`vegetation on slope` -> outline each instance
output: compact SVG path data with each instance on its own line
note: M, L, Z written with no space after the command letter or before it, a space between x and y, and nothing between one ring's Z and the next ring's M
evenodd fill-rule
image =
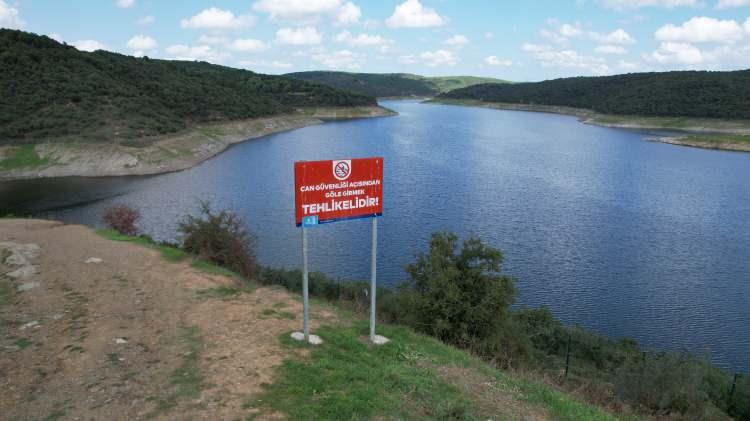
M374 98L321 85L278 76L271 76L200 62L171 61L132 57L104 51L82 52L46 37L20 31L0 29L0 125L0 143L30 143L52 139L67 139L79 141L119 141L176 132L197 123L245 119L295 111L297 107L318 106L356 106L377 104Z
M378 314L383 321L408 327L470 352L498 367L527 373L600 406L619 412L671 417L678 419L726 419L728 415L740 419L750 418L750 379L741 377L732 391L732 376L700 358L687 354L648 351L631 339L612 340L580 328L563 326L548 309L513 309L511 305L515 298L513 280L501 274L502 253L475 239L469 239L459 249L456 237L450 234L434 234L428 253L419 256L416 262L408 267L409 281L396 290L378 290ZM356 311L368 310L367 284L362 282L339 282L313 272L310 276L310 294ZM281 285L292 291L300 291L301 272L264 268L260 277L261 283Z
M578 77L552 80L535 83L503 84L480 84L444 93L439 98L462 100L476 100L495 103L560 106L587 109L606 114L671 117L676 116L701 118L750 119L750 70L726 72L687 71L656 73L643 73L601 77Z
M378 97L427 97L451 90L482 83L508 83L499 79L465 76L435 77L426 77L417 75L396 73L392 74L358 73L327 71L310 71L305 72L292 73L284 75L295 79L319 83L338 88Z
M294 420L405 419L476 420L501 419L612 420L617 419L604 411L538 382L530 381L494 368L464 352L402 326L380 325L377 330L392 341L383 346L372 346L364 338L369 327L363 317L356 317L352 326L325 326L315 331L324 338L324 345L312 348L308 358L293 354L279 369L276 379L260 395L254 396L245 403L245 408L252 410L270 409ZM304 344L295 341L284 335L280 340L289 349L306 348Z
M354 320L353 326L328 326L317 330L327 343L307 358L293 352L280 371L275 383L246 403L246 409L269 408L299 419L314 413L316 418L421 417L467 419L491 416L533 418L527 411L541 411L555 419L603 419L609 415L554 389L559 389L626 416L636 413L676 419L750 419L750 378L739 377L735 385L725 372L692 355L647 351L630 339L611 340L579 328L564 327L547 309L512 309L515 297L514 280L502 274L502 253L474 237L459 244L455 235L440 232L431 237L429 250L406 269L410 279L397 290L379 289L378 315L386 323L377 330L393 340L387 347L373 350L365 343L366 323L358 314L344 314L339 320ZM365 313L369 306L367 282L338 282L318 273L310 273L310 295L336 304L335 312ZM299 270L260 268L257 280L263 285L279 285L297 293L301 290ZM192 218L183 223L203 228L203 239L225 238L233 232L221 224L209 224L217 215L205 209L200 218ZM214 251L211 240L192 252L202 256L206 248ZM520 401L532 404L523 408L509 406ZM469 351L476 359L445 344ZM287 347L298 346L284 337ZM551 385L539 384L541 378Z

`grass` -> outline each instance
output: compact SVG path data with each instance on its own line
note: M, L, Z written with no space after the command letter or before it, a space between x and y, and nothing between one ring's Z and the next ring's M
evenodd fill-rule
M261 313L261 319L273 318L293 320L296 319L296 315L290 312L283 311L279 311L275 309L271 308L265 308Z
M153 418L176 407L180 400L194 398L198 397L206 386L204 382L204 376L200 369L200 355L203 349L204 345L201 333L199 327L195 326L181 328L181 333L180 338L187 351L182 354L182 360L179 366L170 376L170 384L173 386L171 391L164 397L156 399L157 403L157 407L154 413L150 414Z
M468 76L446 76L444 77L430 77L424 78L435 84L440 92L444 92L483 83L503 83L505 84L510 83L509 81L491 78Z
M367 331L367 322L359 320L348 327L323 327L315 331L325 340L323 345L310 348L310 355L306 357L296 355L286 360L277 373L276 381L266 387L263 393L248 400L243 407L256 410L268 409L285 414L290 419L419 419L505 419L518 417L517 409L510 402L531 408L554 419L571 420L597 420L614 419L609 414L544 385L518 379L490 367L466 353L445 345L434 339L417 334L408 328L382 325L378 332L390 338L391 342L383 346L373 347L362 339ZM474 386L482 388L486 381L498 389L492 391L510 400L487 399L483 401L471 387L466 387L443 373L445 368L459 370L472 378L480 379ZM289 349L308 347L283 335L280 340Z
M15 345L22 349L28 348L30 346L34 343L26 338L22 338L15 341Z
M230 270L202 260L195 260L190 264L193 268L208 274L224 276L235 279L241 279L242 277L238 274Z
M13 147L12 154L0 162L0 169L5 170L10 170L22 168L31 168L46 165L50 162L49 158L42 158L35 152L35 145L22 145L14 148Z
M14 289L6 277L0 276L0 308L12 302L14 295Z
M210 298L229 299L234 298L243 292L245 292L242 289L230 287L217 287L215 288L210 288L198 291L197 293L199 297L206 298Z
M130 242L154 249L160 252L163 259L171 263L175 263L183 261L189 255L187 253L177 248L163 245L155 242L151 239L147 237L139 237L123 235L115 230L109 229L100 229L95 232L101 236L111 241Z

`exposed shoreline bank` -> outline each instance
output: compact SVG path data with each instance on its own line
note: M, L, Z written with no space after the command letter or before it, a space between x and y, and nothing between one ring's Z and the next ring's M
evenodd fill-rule
M750 152L750 121L738 120L707 119L631 116L622 116L601 114L590 110L557 106L534 105L501 103L494 103L472 100L452 100L435 98L426 102L433 103L516 111L538 112L568 115L577 117L581 123L605 127L635 130L656 130L675 131L680 133L672 135L661 135L647 136L645 140L684 146L731 151Z
M0 181L80 176L85 177L96 177L150 175L162 174L191 168L221 153L232 145L273 134L331 121L392 116L398 114L380 106L364 107L320 107L300 109L295 113L261 118L201 125L186 131L147 141L142 147L105 143L39 143L28 149L36 158L37 163L13 165L11 161L19 154L17 146L0 146Z

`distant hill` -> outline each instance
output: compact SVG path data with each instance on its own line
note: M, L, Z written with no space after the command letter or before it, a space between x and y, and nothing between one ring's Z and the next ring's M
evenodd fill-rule
M271 76L200 62L172 61L132 57L104 51L82 52L46 37L20 31L1 29L0 34L0 143L16 143L70 137L80 140L109 139L116 140L165 134L183 129L194 123L245 119L290 112L298 107L315 106L356 106L377 104L373 97L279 76Z
M335 87L378 97L405 97L409 96L422 97L433 96L450 90L483 83L508 83L507 81L491 78L467 76L433 77L426 77L417 75L398 73L388 74L366 73L357 73L326 71L311 71L286 74L285 76L300 80L316 82Z
M657 73L641 73L602 77L580 77L552 80L537 83L499 84L481 84L455 90L441 94L439 98L458 100L475 100L487 102L516 104L561 106L588 109L604 114L733 119L750 119L750 70L728 72L684 71Z

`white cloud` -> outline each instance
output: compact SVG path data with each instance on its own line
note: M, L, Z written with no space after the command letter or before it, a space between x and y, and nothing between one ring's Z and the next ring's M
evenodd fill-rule
M417 28L443 26L447 20L441 16L433 9L425 7L421 4L419 0L407 0L396 7L393 14L386 20L386 24L390 27L395 28L400 28L404 27L411 28Z
M600 0L600 2L604 7L620 11L631 9L637 9L647 7L672 8L681 7L696 7L700 5L700 0Z
M362 16L361 9L352 2L348 2L342 5L337 14L336 20L338 24L343 25L348 25L357 23Z
M252 70L252 68L259 67L275 68L284 69L293 67L292 63L285 62L277 60L270 61L264 60L256 61L248 60L243 61L239 61L238 65L244 68Z
M591 31L584 31L581 25L577 22L575 25L567 24L558 25L557 20L549 20L548 24L557 27L553 30L544 29L540 30L540 35L556 44L568 44L571 38L584 38L601 44L620 45L626 45L633 44L637 41L623 29L619 28L609 33L602 33Z
M236 39L230 44L229 48L235 51L248 52L255 53L265 51L270 47L262 41L255 39Z
M636 43L636 40L628 33L623 29L620 28L610 33L606 34L591 33L591 37L598 42L605 44L624 45L628 45Z
M744 28L747 33L750 34L750 17L745 21L744 26Z
M23 28L25 26L25 22L20 18L19 10L10 6L4 1L0 0L0 28L19 29Z
M469 43L469 41L465 36L461 35L455 35L443 41L445 45L455 46L460 47L465 45Z
M484 38L486 39L490 39L494 38L494 33L490 32L485 32L484 34Z
M685 43L666 42L662 42L658 50L654 51L650 56L651 59L661 64L698 64L704 62L704 57L701 51L693 45Z
M484 59L484 62L488 65L492 66L496 66L509 67L513 65L513 61L511 60L504 59L500 59L497 57L493 55L494 56L489 56Z
M103 44L95 40L79 40L72 43L75 48L82 51L92 52L98 50L105 50L107 47Z
M372 35L364 33L354 36L348 31L343 31L334 37L335 42L345 43L352 47L373 46L381 46L390 43L391 41L386 39L379 35Z
M552 31L545 29L540 30L540 35L556 44L565 44L569 42L568 38L562 35L555 31Z
M573 25L567 24L563 24L559 29L560 35L570 38L574 38L583 35L584 31L580 28L580 24Z
M58 33L51 33L53 34L49 34L48 37L58 42L59 43L63 43L64 41L63 37Z
M155 18L151 15L147 15L137 20L136 23L139 25L149 25L155 22Z
M331 53L325 52L319 53L312 56L313 60L329 68L336 69L345 69L350 70L357 69L360 67L358 55L348 50L339 50Z
M694 17L679 26L671 24L666 25L658 29L655 34L656 39L660 41L691 43L714 42L732 43L740 40L744 37L743 29L740 24L733 20L722 20L706 17Z
M627 50L622 46L612 45L604 44L606 45L602 45L595 47L594 51L601 54L615 54L619 55L626 54Z
M438 50L434 51L423 52L419 57L424 61L426 65L431 67L444 66L454 66L458 61L456 57L452 51L444 50Z
M231 11L219 9L214 7L202 11L188 19L182 19L181 24L182 28L197 29L219 30L238 29L252 26L255 22L255 17L251 15L244 15L236 16Z
M116 6L120 8L129 8L135 5L135 0L117 0L116 2Z
M225 44L229 43L229 39L223 36L215 35L201 35L197 41L201 44Z
M557 50L547 45L531 44L527 43L522 45L522 50L529 53L545 67L558 67L582 69L594 74L599 75L610 74L610 69L605 60L598 57L581 55L573 50Z
M297 45L313 45L320 44L322 40L322 35L313 27L304 27L295 29L291 28L283 28L278 30L276 34L276 41L282 44Z
M279 18L289 18L293 19L323 13L331 13L336 11L341 5L341 0L260 0L253 4L253 10L269 13L272 19Z
M178 44L167 47L166 51L173 56L173 59L190 61L201 60L219 64L224 62L232 56L228 53L213 49L211 46L203 45L192 47L182 44Z
M398 58L399 63L404 64L416 64L418 60L417 60L416 56L412 55L403 55Z
M750 0L720 0L715 7L716 9L721 10L725 9L741 7L750 6Z
M641 67L639 63L626 61L624 60L620 60L617 65L618 68L624 71L635 71L639 69Z
M139 51L153 50L157 48L158 44L156 40L149 36L141 35L137 35L128 40L127 46L130 50Z

